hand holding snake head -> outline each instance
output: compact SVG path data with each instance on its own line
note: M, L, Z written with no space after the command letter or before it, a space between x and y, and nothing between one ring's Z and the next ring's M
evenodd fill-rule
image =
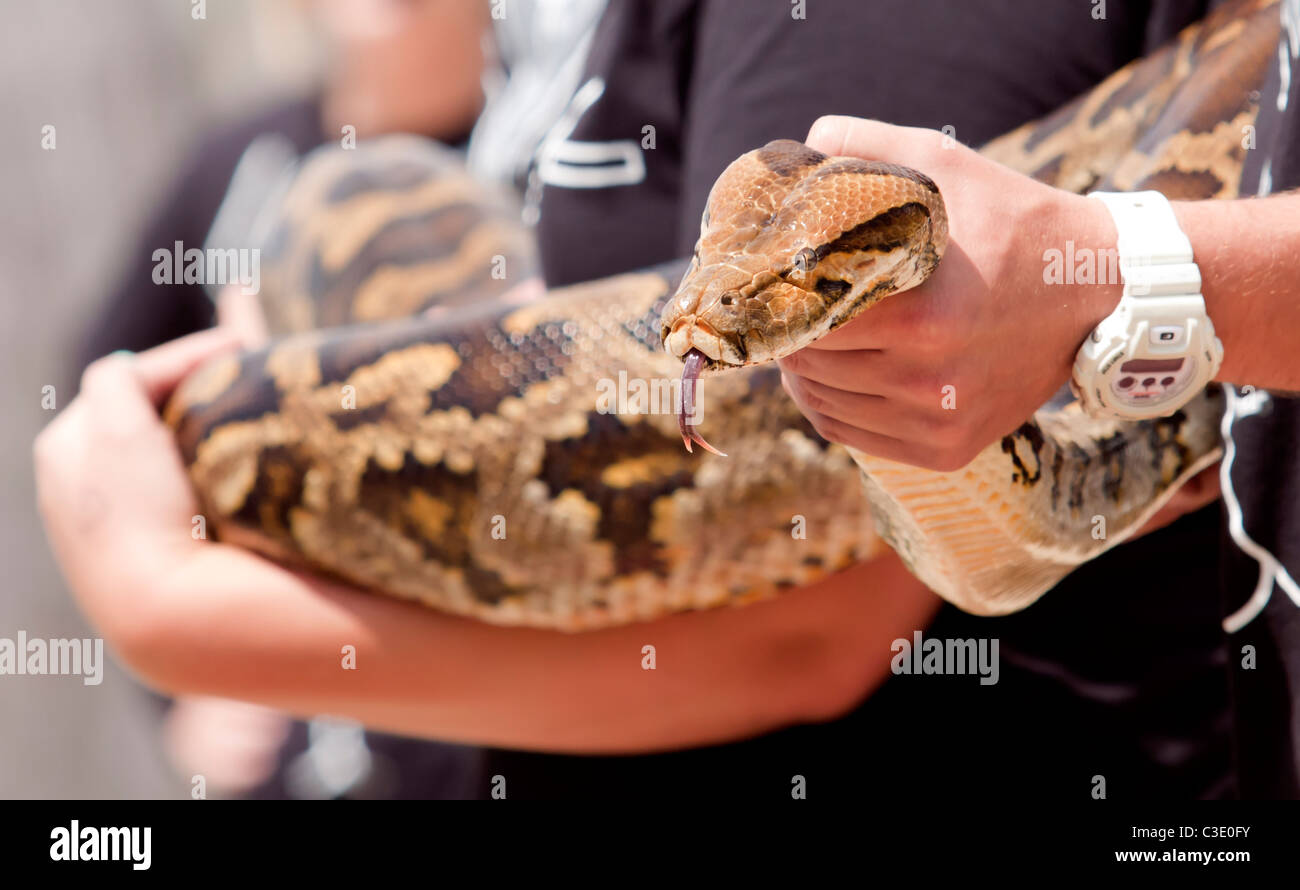
M821 436L879 457L945 472L967 465L983 447L1016 429L1065 384L1074 352L1088 331L1113 308L1118 289L1093 285L1044 287L1044 250L1064 247L1068 239L1095 248L1114 243L1104 211L1096 202L1035 181L933 131L831 116L818 121L809 133L809 146L781 141L739 158L714 185L702 229L699 254L663 315L665 348L686 361L683 396L694 396L688 380L703 370L779 359L786 389ZM699 441L686 412L681 415L682 436ZM950 410L943 394L956 393L959 410ZM882 298L925 284L900 300ZM891 162L915 164L924 174Z
M693 260L673 299L664 307L662 335L668 353L684 360L680 425L687 449L693 441L716 453L688 421L693 416L695 382L701 371L762 363L789 355L843 324L883 297L920 285L936 267L947 245L947 215L937 186L927 176L905 167L847 157L831 157L792 140L778 140L740 157L725 170L711 190Z

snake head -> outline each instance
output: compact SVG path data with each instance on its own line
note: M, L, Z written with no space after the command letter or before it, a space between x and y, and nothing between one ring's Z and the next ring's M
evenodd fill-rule
M774 329L768 306L774 304L780 310L790 299L798 299L797 289L785 284L760 256L737 255L728 262L701 266L693 263L674 296L666 305L661 318L663 343L669 355L682 358L695 349L707 357L706 370L745 365L774 358L766 344ZM792 292L782 296L770 291L783 289Z
M684 362L678 410L680 430L688 452L694 443L717 455L726 456L708 444L694 427L696 382L703 371L747 365L775 358L768 339L774 329L770 316L773 307L782 312L785 303L803 298L799 288L782 279L781 275L769 268L761 256L736 255L727 262L702 266L694 262L662 314L662 337L666 351Z
M721 174L710 194L693 262L662 314L662 335L666 352L680 359L696 349L710 360L705 370L770 361L799 350L854 317L878 300L920 284L936 267L947 241L946 212L936 186L928 177L904 167L852 158L830 157L784 139L739 157Z
M947 221L942 199L932 180L908 168L853 158L829 157L790 140L780 140L737 158L713 184L693 262L661 315L664 350L686 363L682 389L702 372L769 361L789 355L851 319L878 300L921 283L936 268L947 241ZM683 438L702 443L683 420Z

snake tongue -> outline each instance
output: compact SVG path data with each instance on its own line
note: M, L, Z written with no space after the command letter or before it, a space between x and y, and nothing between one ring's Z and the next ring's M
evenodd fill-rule
M695 424L687 420L695 415L696 397L696 385L701 371L710 359L698 349L693 348L685 354L681 388L681 399L678 408L679 429L682 436L684 445L688 453L693 453L692 441L709 452L722 457L728 456L711 445L695 430Z

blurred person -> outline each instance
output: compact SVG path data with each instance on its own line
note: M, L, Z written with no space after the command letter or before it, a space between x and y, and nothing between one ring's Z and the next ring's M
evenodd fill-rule
M496 51L504 70L489 78L488 101L472 131L466 161L472 174L481 181L509 184L522 193L536 184L532 166L535 152L567 107L581 75L606 0L516 0L508 6L508 14L493 21ZM536 223L535 216L526 216L527 223Z
M187 247L244 246L253 216L271 185L293 161L321 144L398 132L416 133L462 149L484 103L483 81L491 66L488 5L460 0L302 0L304 15L321 33L326 60L318 89L283 101L243 118L218 125L202 136L166 197L128 252L127 270L91 325L78 358L79 367L116 350L138 351L211 326L218 317L239 329L246 345L254 345L262 333L250 320L244 296L220 295L197 283L154 281L154 251L181 243ZM473 779L476 760L471 750L372 734L368 745L330 746L331 733L351 733L332 724L294 725L274 710L207 697L178 699L167 715L164 737L175 767L183 776L204 773L213 792L257 796L399 796L403 788L433 783L440 793L458 797ZM320 750L330 750L332 768L322 765Z
M179 242L192 247L203 247L232 185L232 178L250 146L262 140L257 158L270 166L246 190L262 193L290 162L318 146L345 138L344 127L354 127L356 139L397 131L423 135L453 146L464 146L484 101L482 81L489 64L484 45L491 39L487 6L458 0L304 0L303 6L323 32L325 69L316 92L282 101L242 119L220 124L202 136L166 196L128 253L127 269L92 325L78 357L81 365L121 348L136 351L212 326L215 320L213 296L197 283L155 284L153 251ZM251 220L245 215L222 227L220 235L243 242Z

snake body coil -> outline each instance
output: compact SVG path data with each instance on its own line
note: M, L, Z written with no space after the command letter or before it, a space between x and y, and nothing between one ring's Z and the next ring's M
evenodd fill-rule
M785 397L773 366L754 364L797 348L890 294L920 282L939 260L946 232L941 199L924 175L876 163L816 156L794 143L776 143L740 158L716 184L699 252L675 295L681 267L619 276L524 300L509 289L533 273L533 249L507 201L484 193L446 154L415 140L397 139L312 155L289 190L264 256L264 304L278 339L267 348L215 361L186 379L166 409L206 514L222 539L389 594L493 622L578 630L769 596L874 555L883 535L931 587L969 609L999 613L1026 604L1081 561L1130 535L1185 478L1217 457L1217 396L1211 391L1170 419L1131 425L1088 421L1070 407L1043 411L958 473L931 473L849 452L821 440ZM1160 52L1119 72L1071 105L986 147L987 156L1065 189L1157 187L1172 198L1233 197L1244 154L1240 128L1250 123L1279 24L1268 0L1229 4ZM732 455L726 459L688 454L682 448L675 387L687 352L702 365L741 365L704 379L696 418ZM722 253L733 257L729 280L708 266ZM850 202L826 197L852 190L876 196ZM1094 515L1107 518L1106 540L1093 538ZM728 312L745 322L727 330Z

